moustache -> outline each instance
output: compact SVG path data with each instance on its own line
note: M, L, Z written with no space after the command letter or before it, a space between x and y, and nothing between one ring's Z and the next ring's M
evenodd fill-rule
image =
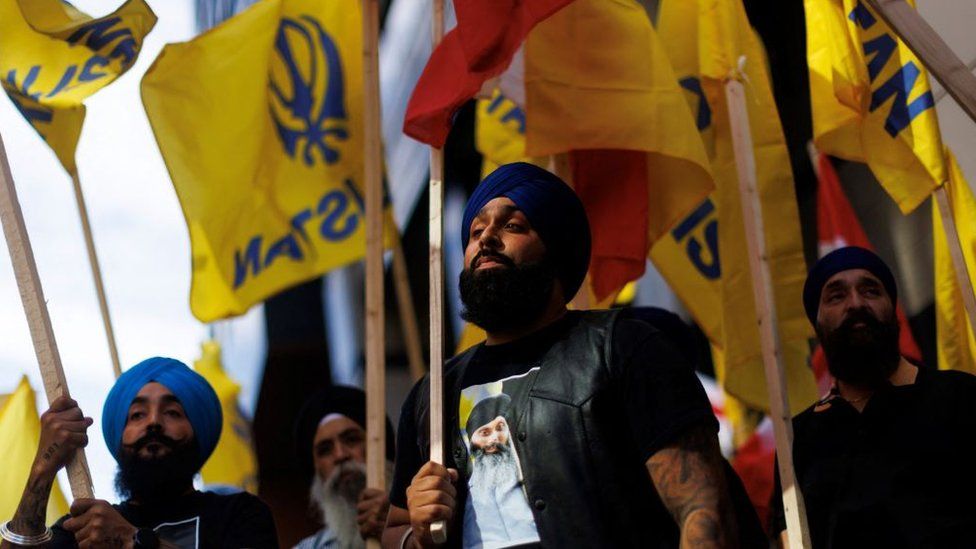
M515 264L513 260L504 255L486 250L479 252L472 260L470 264L470 268L473 269L478 265L480 260L484 258L490 259L507 267L515 267Z
M882 322L865 309L858 309L850 312L840 325L839 328L848 331L853 330L854 324L862 322L870 329L874 330L880 328Z
M150 431L130 446L136 453L150 444L156 443L164 446L171 450L175 449L179 444L176 440L163 434L160 432Z

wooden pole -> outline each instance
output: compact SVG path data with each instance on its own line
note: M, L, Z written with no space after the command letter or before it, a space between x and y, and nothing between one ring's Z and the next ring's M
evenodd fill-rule
M88 256L94 282L104 328L106 335L115 378L118 378L122 373L117 347L107 301L106 294L94 243L93 236L86 205L78 173L71 174L76 202L79 213Z
M788 396L784 380L784 368L778 333L774 294L765 243L762 213L756 178L755 161L744 88L740 81L729 79L724 86L729 115L739 186L754 298L760 333L762 353L777 451L790 549L812 547L809 534L803 497L798 488L793 467L792 448L793 435Z
M47 398L49 403L61 396L69 396L68 386L61 363L59 354L36 265L3 143L0 137L0 218L19 289ZM66 468L73 498L93 498L91 478L83 448L79 449Z
M956 225L946 187L942 185L934 191L934 197L938 206L954 269L961 292L971 331L976 337L976 295L973 288L972 279L965 258L962 245Z
M893 31L917 56L930 72L968 115L972 120L976 122L976 78L971 71L955 54L938 34L913 7L903 0L867 0L867 2L888 25Z
M423 354L418 323L414 304L411 293L408 274L401 240L399 235L397 235L393 251L393 270L394 284L404 341L406 346L411 377L416 381L423 377L427 369L423 359Z
M380 118L378 43L379 11L378 0L363 0L364 132L366 239L365 323L367 419L366 424L367 443L366 458L368 484L376 489L386 490L385 407L385 369L383 227L384 220ZM379 540L369 539L368 546L372 549L379 549Z
M436 463L444 464L443 401L443 297L444 293L443 278L443 202L444 190L443 186L444 158L443 149L430 148L429 219L430 341L430 460ZM432 0L432 50L437 47L444 35L444 0ZM434 543L444 543L447 539L447 522L442 520L431 524L431 535Z

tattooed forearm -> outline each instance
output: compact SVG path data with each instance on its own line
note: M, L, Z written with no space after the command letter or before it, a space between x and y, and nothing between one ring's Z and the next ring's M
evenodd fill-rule
M35 535L43 533L45 529L46 508L51 488L53 483L53 479L41 479L31 475L26 486L19 504L13 518L9 524L10 530L22 535ZM0 547L5 548L10 546L6 541Z
M673 444L658 451L646 463L649 474L662 501L674 518L681 531L681 547L732 547L736 545L737 536L735 520L726 487L725 475L716 436L711 430L703 427L694 429Z

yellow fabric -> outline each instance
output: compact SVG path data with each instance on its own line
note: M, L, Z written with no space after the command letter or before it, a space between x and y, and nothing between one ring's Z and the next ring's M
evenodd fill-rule
M499 89L495 89L490 98L477 100L475 135L475 147L483 155L482 179L503 164L515 162L529 162L547 168L547 159L543 157L535 158L528 157L525 153L525 111L513 101L502 94Z
M798 212L788 152L771 90L764 51L738 0L664 0L660 7L658 29L679 81L687 91L686 98L695 113L715 177L716 191L653 247L650 257L711 340L722 351L726 368L722 388L751 408L768 408L768 402L735 161L724 89L725 79L738 74L740 58L745 58L741 78L745 83L766 241L776 303L776 315L792 412L800 411L816 399L816 385L808 364L810 328L802 307L802 286L806 276Z
M543 156L583 149L615 149L647 151L649 192L648 233L651 242L655 241L704 199L713 186L708 159L667 57L642 6L634 0L576 0L539 24L529 35L525 45L526 129L526 153L531 156Z
M50 146L68 173L76 174L75 151L85 115L83 100L111 82L130 68L136 59L144 38L154 26L157 17L143 0L130 0L108 16L94 19L58 0L0 0L0 78L4 89L19 111Z
M41 428L39 415L37 411L35 394L26 376L23 376L15 391L8 395L0 395L0 445L3 455L3 465L0 469L0 520L7 520L13 517L25 488L32 464L38 449ZM48 503L46 514L46 524L52 524L58 519L68 513L69 505L56 479Z
M206 379L216 393L221 404L223 419L221 437L213 453L201 470L202 481L209 487L220 486L238 488L257 495L258 486L257 463L252 442L250 425L239 410L237 398L241 387L224 372L221 361L221 350L218 342L211 340L202 344L201 358L194 362L194 369Z
M955 270L948 246L947 236L944 230L938 206L934 200L932 209L935 266L936 325L937 335L937 355L939 368L965 371L976 374L976 341L969 324ZM952 153L947 150L947 157L949 164L949 179L946 189L972 283L976 284L976 200Z
M947 178L937 117L925 68L913 53L866 4L857 0L805 0L808 60L815 144L821 152L850 160L866 162L878 180L904 213L910 212L924 201Z
M284 289L361 258L365 247L365 221L361 204L364 163L361 13L358 2L324 2L317 0L265 0L190 42L167 45L142 81L143 102L178 195L189 229L192 252L191 312L204 322L244 313L251 306ZM385 245L390 246L395 231L390 211L387 207Z

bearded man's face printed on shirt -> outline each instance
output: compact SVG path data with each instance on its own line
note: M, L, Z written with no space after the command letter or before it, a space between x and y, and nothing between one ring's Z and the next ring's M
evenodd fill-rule
M510 431L507 422L503 416L498 416L490 422L480 427L470 436L471 442L471 453L474 459L473 471L471 479L471 490L477 494L491 494L495 488L502 488L510 486L518 481L518 468L515 455L510 444Z

